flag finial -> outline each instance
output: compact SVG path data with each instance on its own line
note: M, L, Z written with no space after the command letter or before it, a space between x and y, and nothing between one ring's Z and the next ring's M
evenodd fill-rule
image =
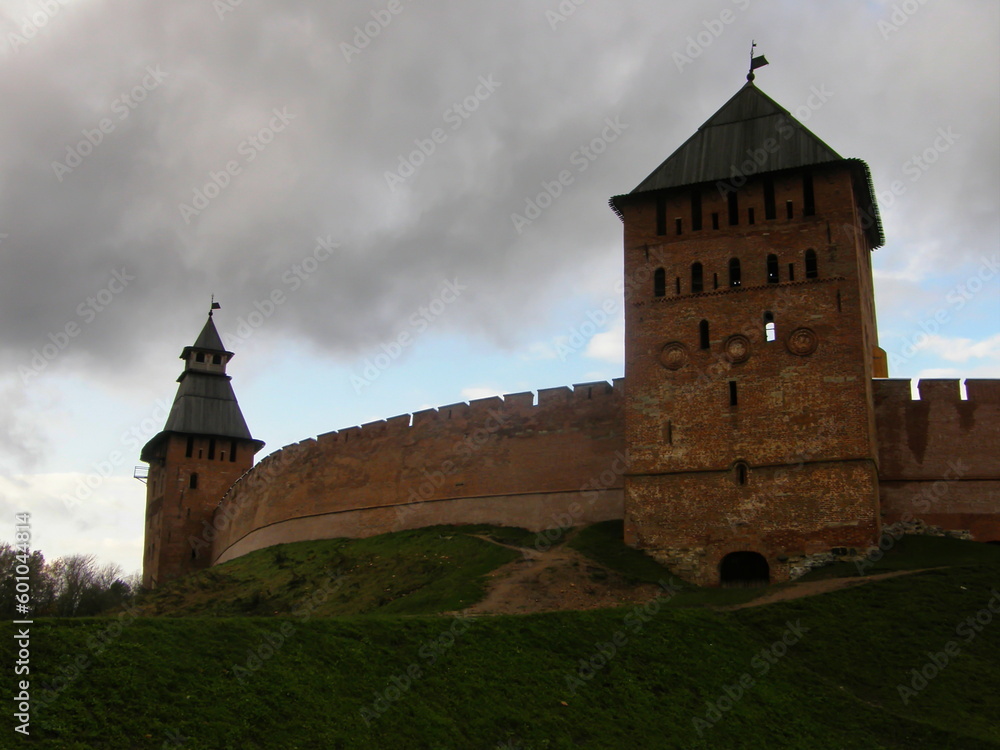
M756 44L753 39L752 42L750 57L750 68L747 77L747 81L751 82L755 79L754 70L769 64L764 55L754 56L754 51Z

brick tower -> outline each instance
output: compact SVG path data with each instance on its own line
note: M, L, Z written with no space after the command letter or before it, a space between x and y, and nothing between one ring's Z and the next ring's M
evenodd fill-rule
M251 437L225 370L233 352L226 351L209 311L208 320L194 344L183 349L184 370L178 379L179 386L164 428L143 447L140 459L150 465L147 481L143 586L151 589L167 581L208 566L211 534L206 535L217 503L231 485L253 465L254 456L265 444Z
M680 147L630 193L610 199L624 226L624 265L626 296L626 441L631 463L625 482L625 539L698 584L788 580L825 555L847 555L876 543L879 532L878 474L871 378L886 376L876 331L870 253L884 242L867 164L837 154L753 84L749 81Z

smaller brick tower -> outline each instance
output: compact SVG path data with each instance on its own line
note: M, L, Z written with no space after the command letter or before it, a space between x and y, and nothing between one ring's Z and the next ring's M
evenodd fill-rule
M151 588L209 565L211 534L207 534L217 502L234 482L253 465L254 456L265 444L251 436L226 373L227 364L234 355L225 349L209 311L209 318L194 345L185 347L180 357L186 364L178 380L179 386L164 428L143 447L140 459L150 465L147 482L143 587Z

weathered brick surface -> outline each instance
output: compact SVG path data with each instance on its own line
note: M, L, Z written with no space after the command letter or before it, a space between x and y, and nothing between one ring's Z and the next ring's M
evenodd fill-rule
M818 552L833 546L865 546L877 538L878 524L874 415L871 403L871 355L877 345L867 247L859 224L850 169L839 166L814 171L816 216L803 217L802 175L775 176L777 218L766 221L761 179L752 179L739 192L740 224L729 226L727 200L709 185L701 190L703 229L693 232L689 188L667 194L667 235L657 234L656 196L625 204L626 352L626 438L632 460L626 491L627 541L648 550L703 550L704 566L693 576L703 583L718 582L717 561L728 551L747 550L765 555L777 580L788 574L782 559L799 551ZM805 254L810 248L817 253L818 278L806 279ZM741 284L729 286L729 259L739 258ZM702 263L702 292L693 291L692 263ZM768 280L767 255L777 255L778 284ZM774 317L776 341L765 341L765 313ZM665 295L654 294L657 268L666 271ZM749 467L746 486L736 486L737 461ZM702 320L708 324L707 349L701 339ZM730 404L730 382L735 383L737 404ZM796 466L794 481L778 480ZM793 219L785 213L785 201L792 201ZM747 209L754 208L755 224L748 224ZM718 229L713 228L712 213L719 214ZM735 529L727 519L743 519Z
M420 412L409 415L326 434L269 455L228 492L215 513L216 525L223 528L214 540L213 559L225 559L269 544L334 535L364 536L439 523L495 523L541 529L559 526L568 513L574 525L621 517L624 453L621 381L540 390L536 406L531 393L473 401Z
M253 465L254 447L249 441L237 441L236 461L230 461L231 440L217 439L215 459L208 459L210 437L195 437L191 457L187 457L187 436L167 435L150 464L147 486L146 524L143 572L143 586L147 588L211 565L210 545L203 540L205 522L210 522L219 499L233 483ZM197 488L190 488L191 476L194 472L198 475Z
M961 400L959 380L921 380L918 385L920 400L912 400L910 380L875 380L874 385L880 461L880 494L883 522L889 524L916 519L949 530L968 530L977 541L1000 541L1000 381L968 379L966 383L967 400Z
M772 580L784 580L847 550L863 550L877 542L881 524L918 520L950 530L967 530L980 541L1000 540L1000 381L969 380L967 401L961 400L957 381L921 381L919 401L910 400L910 381L872 380L878 347L869 249L855 198L858 175L841 163L812 169L816 214L804 217L801 173L772 174L777 216L765 218L763 181L752 177L739 191L739 224L729 226L727 199L713 186L701 186L702 230L692 231L690 188L666 194L666 234L658 233L656 195L623 202L627 379L543 390L509 395L432 409L321 435L276 451L251 470L251 446L241 446L237 462L185 456L186 438L171 435L150 467L145 580L161 580L270 545L306 539L360 537L437 524L488 523L542 530L624 517L626 541L674 567L677 574L703 585L718 584L720 563L731 552L756 551L768 561ZM729 287L730 258L739 258L741 284ZM691 291L694 262L702 263L702 292ZM779 283L768 280L767 255L777 255ZM776 341L765 341L764 313L774 316ZM817 255L818 275L807 279L806 250ZM664 271L664 294L654 294L656 269ZM199 472L199 487L189 489L190 472ZM701 321L708 323L707 347L702 347ZM730 404L730 381L736 383L736 405Z

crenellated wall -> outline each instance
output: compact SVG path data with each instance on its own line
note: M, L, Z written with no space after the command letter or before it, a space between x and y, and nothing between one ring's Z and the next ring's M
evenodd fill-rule
M190 540L196 547L211 547L213 562L219 563L274 544L311 539L367 536L430 525L484 523L525 527L535 531L623 518L623 480L626 470L624 430L624 379L540 390L515 394L454 404L325 434L283 448L266 457L232 486L215 510L214 524ZM949 530L967 530L979 541L1000 541L1000 380L966 380L967 400L961 400L958 380L920 380L920 400L911 399L910 380L872 380L877 430L881 516L884 524L919 520Z
M910 380L873 380L880 465L880 500L883 523L888 524L918 520L948 530L969 530L976 541L1000 541L1000 380L966 380L966 400L962 400L959 380L922 379L918 382L919 400L912 400Z
M218 505L211 530L206 527L203 537L211 543L213 562L221 562L273 544L310 539L367 536L430 525L484 523L521 526L535 531L623 517L622 487L625 464L622 379L539 390L537 399L529 392L464 402L329 433L284 448L269 455L237 481Z

